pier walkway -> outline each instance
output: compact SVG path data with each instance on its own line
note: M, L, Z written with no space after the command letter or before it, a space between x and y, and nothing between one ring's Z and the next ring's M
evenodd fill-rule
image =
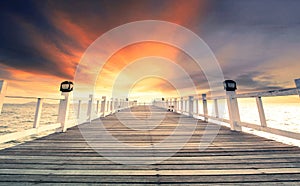
M275 185L279 184L300 185L300 148L288 145L242 132L232 131L228 128L222 126L211 144L204 150L199 150L200 141L203 134L207 129L207 125L217 125L199 120L195 131L190 139L183 148L163 161L152 164L146 163L159 158L157 153L146 148L144 152L136 152L129 148L118 148L108 139L101 143L102 153L97 153L86 141L79 129L88 128L90 133L90 139L97 136L97 126L102 125L118 140L133 146L152 146L172 134L180 117L188 125L190 121L195 119L152 106L136 106L120 111L123 117L130 112L136 117L145 120L154 112L160 115L166 114L163 121L152 130L131 130L121 123L115 114L103 118L102 123L97 120L70 128L64 133L56 133L42 138L0 151L0 185L33 185L46 183L55 185L62 184L68 185L81 184L95 185L104 184L143 184L151 184L156 185L176 183L181 184L226 184ZM131 165L125 165L111 161L105 157L105 153L117 157L126 159L125 155L130 154ZM171 148L161 149L159 156L167 155ZM139 123L130 123L138 127ZM149 129L153 127L149 121ZM185 130L180 135L185 136ZM176 142L169 147L176 146Z

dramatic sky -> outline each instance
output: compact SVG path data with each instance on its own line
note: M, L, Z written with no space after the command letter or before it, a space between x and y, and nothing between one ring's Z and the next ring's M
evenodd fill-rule
M123 24L135 21L148 20L162 20L181 25L191 30L206 42L216 56L225 78L237 80L240 92L257 91L291 87L295 87L293 80L300 77L300 1L294 0L211 0L207 1L201 0L100 0L96 1L86 0L38 0L34 1L26 0L1 0L0 5L0 79L8 80L8 95L27 95L44 96L59 95L58 86L62 80L73 80L77 66L86 49L100 36L110 30ZM113 84L112 80L117 76L119 72L134 61L140 60L146 64L145 68L160 69L156 62L163 59L168 59L181 66L190 74L200 92L208 91L205 77L198 71L193 71L193 62L185 53L173 47L159 43L136 43L116 52L106 64L98 79L99 93L108 92ZM139 81L131 87L137 92L142 93L173 91L174 87L166 79L150 77ZM177 75L172 69L161 69L166 73L166 77L174 79L182 84L180 88L184 89L186 84ZM159 27L148 31L154 34L159 34ZM145 62L146 56L159 56L163 58L149 59ZM137 67L129 73L142 70ZM151 67L150 60L154 60Z

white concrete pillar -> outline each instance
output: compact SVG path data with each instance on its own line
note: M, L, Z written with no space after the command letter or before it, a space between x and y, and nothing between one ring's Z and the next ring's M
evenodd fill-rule
M81 118L80 117L81 104L81 100L79 100L78 103L77 115L77 119Z
M208 114L208 110L207 101L206 94L202 94L202 99L203 107L204 121L207 122L208 122L208 116L207 118Z
M199 112L199 99L195 99L194 102L195 100L195 112L197 116Z
M177 112L178 108L177 109L178 103L177 102L177 98L174 98L174 112Z
M98 117L100 106L100 100L97 99L96 104L96 108L95 112L97 116Z
M90 123L93 118L93 105L94 97L91 93L89 96L88 107L87 112L88 120Z
M219 118L219 113L218 104L218 100L216 99L214 99L214 105L215 117L218 118Z
M193 109L193 105L194 97L192 96L187 97L189 98L188 103L189 108L188 106L188 112L190 117L193 117L193 112L194 114Z
M240 122L240 116L239 112L238 103L236 97L235 98L236 94L235 91L226 91L227 99L228 110L229 112L230 122L231 130L239 131L243 130L241 129L241 125L240 127L237 122Z
M67 125L69 110L70 101L71 95L70 97L71 93L72 92L62 92L62 96L64 96L64 99L60 100L59 109L58 118L58 122L61 123L61 132L65 132L67 129Z
M101 107L102 116L105 117L105 112L106 108L105 110L106 106L105 108L106 100L106 96L102 96Z
M181 98L180 103L180 111L182 114L184 110L182 109L184 109L183 105L184 101L182 96Z

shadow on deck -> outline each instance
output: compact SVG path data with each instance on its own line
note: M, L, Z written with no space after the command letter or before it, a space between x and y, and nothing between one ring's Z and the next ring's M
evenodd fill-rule
M206 150L199 150L200 141L207 125L216 126L215 124L207 123L199 120L195 130L192 136L183 148L170 157L170 153L176 149L178 141L167 144L157 151L154 146L173 133L179 119L188 126L194 119L154 107L139 106L131 109L133 116L141 120L133 122L128 117L128 109L102 119L102 125L97 119L90 124L85 124L70 129L65 133L57 133L42 138L0 151L0 185L8 185L17 184L21 185L28 184L46 183L56 185L60 183L73 185L77 183L84 184L151 184L155 185L175 183L180 184L242 184L265 185L284 183L290 185L300 183L300 148L291 146L242 132L234 132L222 126L213 141ZM108 136L98 134L104 129L99 126L105 126L105 130L109 132L114 138L130 146L119 146L112 142ZM151 111L156 116L165 116L158 126L145 119L151 117ZM137 130L131 130L118 121L117 116L121 118ZM79 129L87 129L84 138ZM184 129L178 136L188 135ZM131 165L123 165L119 161L130 162ZM158 161L154 164L147 164L153 161ZM96 147L91 149L90 145ZM151 120L159 119L155 117ZM95 151L100 151L100 154Z

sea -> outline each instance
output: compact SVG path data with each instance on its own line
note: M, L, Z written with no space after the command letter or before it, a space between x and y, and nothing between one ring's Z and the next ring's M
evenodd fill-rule
M3 106L2 112L0 116L0 135L22 131L33 127L34 117L36 106L36 102L31 102L22 104L12 103L5 103ZM298 102L284 103L270 102L264 103L264 109L268 127L280 129L299 133L300 136L300 97ZM250 100L243 100L238 102L241 120L242 121L259 125L260 121L255 99ZM40 122L40 126L57 123L58 110L59 104L58 103L44 103ZM300 147L300 140L296 140L263 132L257 131L251 129L243 128L243 131L288 144L298 146ZM228 118L228 113L226 101L221 99L219 107L219 112L222 111L221 115L225 118ZM69 120L75 120L77 111L77 105L74 104L70 106ZM84 122L87 118L87 104L82 104L81 113L81 122ZM11 146L35 139L35 137L12 141L4 147ZM211 116L215 114L212 101L208 101L208 111ZM198 107L199 113L203 112L201 106ZM221 124L228 126L228 124L220 123Z

